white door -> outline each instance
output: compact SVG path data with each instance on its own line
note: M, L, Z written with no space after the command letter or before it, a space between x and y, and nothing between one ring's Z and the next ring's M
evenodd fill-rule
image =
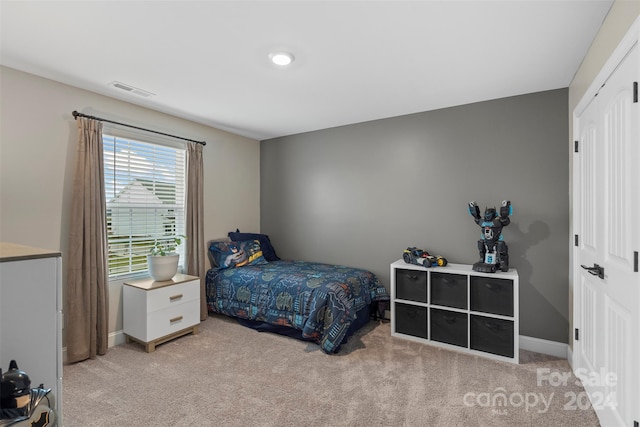
M581 112L576 110L575 136L578 151L574 154L574 228L577 235L574 253L574 325L577 330L577 337L574 341L574 371L581 379L602 426L635 426L634 422L640 422L640 275L637 264L640 247L640 104L637 100L637 85L640 80L639 46L634 44L610 75L596 85L604 84Z

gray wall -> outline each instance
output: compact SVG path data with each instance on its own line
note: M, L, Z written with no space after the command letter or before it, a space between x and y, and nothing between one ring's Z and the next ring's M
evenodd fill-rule
M510 249L511 266L517 268L520 276L520 334L565 343L568 339L568 269L569 243L568 152L568 94L566 88L346 126L268 140L261 143L261 232L269 234L280 257L344 264L368 269L376 273L388 289L390 263L401 258L402 250L408 246L422 247L455 263L473 263L479 259L476 244L481 231L466 211L468 202L475 199L483 211L485 206L498 206L502 199L510 199L514 208L511 225L502 230Z

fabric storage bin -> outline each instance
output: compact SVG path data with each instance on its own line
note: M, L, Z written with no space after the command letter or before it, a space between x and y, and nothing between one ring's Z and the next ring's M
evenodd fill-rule
M513 316L514 312L513 287L513 281L506 279L474 276L470 278L470 290L471 310L508 316Z
M465 275L431 272L431 305L437 305L463 309L467 309L467 276Z
M443 310L433 308L430 310L431 340L450 344L467 348L468 327L467 326L467 314L458 312Z
M400 303L395 303L395 332L427 339L427 308L423 307Z
M475 315L471 315L471 327L470 348L472 349L508 357L514 357L514 323L508 320L498 319Z
M427 272L424 271L397 269L396 272L396 298L406 300L421 302L427 302Z

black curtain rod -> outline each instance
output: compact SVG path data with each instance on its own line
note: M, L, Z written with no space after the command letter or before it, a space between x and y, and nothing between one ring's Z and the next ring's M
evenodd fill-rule
M169 134L153 130L143 128L110 120L93 116L83 114L78 112L74 110L72 113L74 119L81 117L99 121L111 123L128 127L144 131L158 134L191 142L197 143L206 146L206 141L198 141L191 139Z

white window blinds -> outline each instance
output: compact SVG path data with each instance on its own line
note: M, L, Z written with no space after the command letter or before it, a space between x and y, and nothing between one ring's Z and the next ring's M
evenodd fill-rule
M104 152L104 172L107 213L108 266L110 279L148 271L147 256L156 241L172 241L173 237L185 234L185 150L177 148L117 137L105 134L103 138ZM176 249L180 256L181 265L185 258L183 245Z

